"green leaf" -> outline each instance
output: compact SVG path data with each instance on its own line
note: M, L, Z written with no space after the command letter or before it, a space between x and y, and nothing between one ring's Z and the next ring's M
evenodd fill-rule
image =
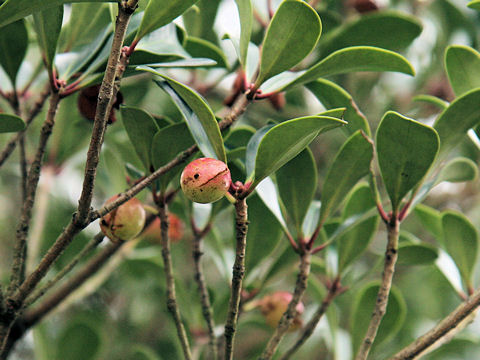
M440 152L443 153L457 145L466 134L468 130L480 123L480 108L478 105L480 102L480 89L477 89L470 91L454 100L439 116L435 122L434 127L437 131L440 137L440 143L441 145Z
M201 152L207 157L215 158L226 163L226 155L222 136L215 116L210 108L202 97L190 88L148 67L137 67L138 70L151 72L163 78L166 81L155 81L155 83L165 91L173 100L178 108L182 113L197 144Z
M151 156L154 168L157 169L166 164L181 152L185 150L194 144L194 141L186 124L187 123L178 123L163 128L154 136L151 148ZM183 169L180 165L162 176L159 180L163 190L167 188L168 183Z
M462 157L460 157L451 160L442 170L438 177L437 182L445 181L450 182L462 182L471 181L475 180L478 176L478 167L475 162L470 159Z
M364 286L356 295L353 305L351 327L351 333L354 352L357 351L363 339L370 322L371 317L376 301L377 295L380 285L379 281L375 281ZM391 338L401 329L406 317L406 305L401 293L396 287L392 287L390 294L385 316L383 318L376 336L374 346L378 346L381 343Z
M275 185L270 177L266 177L256 188L256 192L270 211L276 218L279 223L281 224L283 229L286 234L290 234L289 233L287 226L282 214L280 207L279 197Z
M246 174L247 178L253 177L255 168L255 162L259 146L261 141L267 132L275 126L273 125L267 125L256 131L254 135L250 139L247 145L246 156Z
M276 177L279 193L286 210L296 227L298 233L301 234L302 224L312 201L314 197L317 186L317 169L314 157L310 149L305 147L305 149L279 169L276 173Z
M297 73L299 76L293 81L281 88L282 92L296 85L307 83L316 80L321 77L353 72L366 71L375 71L382 72L386 71L403 73L414 76L415 71L411 64L402 56L392 51L375 47L363 46L358 46L354 47L350 47L336 51L325 58L305 71Z
M200 0L195 5L195 6L186 11L182 16L186 31L190 36L194 36L211 42L218 45L218 37L214 29L214 26L216 18L221 0Z
M347 108L344 114L344 118L348 120L348 125L342 128L351 135L357 130L363 130L369 137L371 134L369 124L364 114L360 110L349 93L348 93L342 88L336 84L326 79L319 79L317 80L306 84L305 87L312 92L315 97L328 109L343 107Z
M217 62L211 59L205 58L190 58L188 59L183 59L167 62L148 64L149 67L154 68L186 68L207 67L213 67L217 65Z
M150 173L153 162L151 156L151 151L153 139L159 128L152 116L142 109L128 106L121 106L122 121L131 143L144 166L146 171Z
M439 255L437 248L429 244L422 243L420 244L401 244L398 249L398 260L397 265L404 265L408 266L419 265L429 265L434 264Z
M147 34L169 23L182 14L198 0L150 0L145 10L142 21L138 30L134 41L138 41Z
M470 8L475 10L480 11L480 0L473 0L471 1L466 5Z
M253 23L253 8L250 0L234 0L238 8L239 15L241 28L239 49L240 53L239 56L240 62L245 70L246 67L248 50L250 41Z
M441 241L443 237L442 223L441 219L441 215L439 211L435 209L424 204L417 204L414 210L415 214L418 218L427 231L428 231L434 236L437 241Z
M248 197L248 204L249 218L254 219L262 219L262 221L252 221L249 225L247 237L247 241L249 245L246 250L246 268L248 273L258 264L267 258L268 256L274 249L280 239L282 232L281 226L273 214L268 209L258 195L255 194Z
M318 221L320 214L320 209L321 205L320 201L313 200L310 204L303 222L302 227L302 231L305 238L311 238L315 231L317 227Z
M438 152L439 146L439 140L438 135L434 129L394 112L390 111L384 115L377 129L376 142L378 157L378 161L382 175L383 180L392 204L392 209L396 212L404 196L413 188L420 183L430 168Z
M275 172L286 163L302 151L319 134L340 126L347 123L345 121L330 117L322 116L311 116L293 119L281 123L273 127L267 131L259 143L255 159L255 168L253 176L250 176L248 180L252 180L252 186L254 187L264 178ZM247 146L247 153L249 152Z
M0 7L0 28L15 21L23 18L36 12L43 11L66 3L85 2L116 2L116 0L6 0Z
M390 50L400 50L405 48L411 44L416 37L420 35L422 27L418 19L410 15L395 11L379 11L357 17L354 21L347 23L325 35L319 45L320 52L324 57L337 50L351 46L357 46L361 45L378 47Z
M343 145L337 154L327 173L323 187L321 200L322 204L319 222L323 223L327 217L333 213L358 181L369 173L370 165L373 155L373 146L359 130L352 135Z
M460 96L465 93L473 89L480 87L480 54L470 47L459 45L450 45L445 52L445 66L450 83L456 96Z
M473 272L478 256L478 234L475 228L467 218L461 213L454 211L444 211L442 215L443 241L447 253L451 256L458 268L464 281L469 289L472 285L472 278Z
M13 89L17 85L15 84L18 71L25 56L28 45L28 35L24 20L19 20L0 29L0 64L10 79Z
M442 99L432 95L416 95L418 96L414 96L412 100L415 101L420 102L424 102L428 103L437 107L441 110L443 110L448 107L449 103L446 101Z
M69 324L62 334L59 339L56 359L83 360L92 360L97 358L99 354L102 342L101 337L97 330L92 326L86 323L77 321L77 322Z
M185 48L188 53L192 56L198 58L206 58L211 59L215 61L218 67L228 67L227 60L222 50L217 46L212 43L202 39L193 37L188 37L186 41Z
M39 12L33 13L34 24L40 48L41 48L44 61L49 72L52 72L53 60L55 56L63 19L63 5Z
M0 113L0 133L17 132L22 130L25 129L25 124L23 120L19 117L15 115Z
M270 23L265 36L261 56L259 75L256 81L256 85L259 86L266 80L276 75L293 67L306 57L313 49L317 43L321 33L321 21L316 11L303 1L293 0L286 0L281 3Z
M379 220L378 213L364 220L354 224L338 236L337 242L338 264L338 270L339 274L345 271L357 258L361 256L368 247L373 237L378 226ZM351 193L346 202L345 208L342 216L343 222L355 215L360 215L365 213L376 206L369 186L366 184L358 184Z

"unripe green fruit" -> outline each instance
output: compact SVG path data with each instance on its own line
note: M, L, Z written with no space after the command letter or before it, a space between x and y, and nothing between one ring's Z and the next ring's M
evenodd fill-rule
M132 198L100 219L100 226L102 231L111 241L115 242L131 240L141 232L144 226L146 217L145 211L141 202L135 198ZM115 195L106 201L106 205L119 197L119 195Z
M184 194L191 200L198 203L212 203L222 198L227 192L231 183L231 177L230 172L226 164L222 161L211 158L200 158L193 161L185 167L181 175L180 183Z
M291 293L282 291L279 291L272 294L266 296L260 300L260 309L265 318L267 324L272 327L276 328L288 306L293 297ZM304 306L301 301L296 307L297 315L290 326L289 331L293 331L297 329L302 326L302 321L300 317L304 310Z

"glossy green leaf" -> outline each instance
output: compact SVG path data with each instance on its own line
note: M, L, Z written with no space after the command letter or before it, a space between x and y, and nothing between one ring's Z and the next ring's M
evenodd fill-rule
M194 141L186 124L187 123L178 123L163 128L154 136L151 148L151 156L154 168L157 169L166 164L181 152L185 150L194 144ZM182 166L178 166L162 176L159 180L163 190L165 189L170 181L182 170Z
M348 125L342 128L350 134L352 134L357 130L363 130L369 137L371 134L370 128L367 120L354 101L350 94L345 91L342 87L326 79L318 79L318 80L305 84L306 88L311 91L320 102L328 109L340 107L345 107L346 109L343 117L348 120Z
M402 56L392 51L370 46L356 46L338 50L311 67L305 71L297 73L299 75L296 79L283 87L282 90L288 89L296 85L307 83L316 80L321 77L353 72L366 71L373 71L384 72L386 71L403 73L414 76L415 72L411 64Z
M63 5L43 11L34 13L33 16L35 28L39 45L42 51L44 61L49 72L52 72L53 60L55 56L63 19Z
M188 53L192 56L198 58L207 58L211 59L215 61L218 67L228 67L226 58L222 50L217 46L205 40L199 38L191 37L187 37L185 48Z
M250 139L247 145L246 158L246 174L247 178L253 177L255 168L255 162L259 146L261 141L267 132L275 126L273 125L267 125L256 131L254 135Z
M0 65L8 76L14 88L18 71L25 56L28 45L28 35L24 20L19 20L0 29Z
M322 204L320 218L320 223L324 222L328 216L333 214L345 197L360 179L368 174L373 156L373 146L359 130L345 142L337 154L327 173L322 190L321 200Z
M454 211L444 211L442 215L443 241L446 250L452 258L459 270L463 280L468 287L471 287L473 271L478 257L478 234L475 228L469 220L461 213Z
M116 0L6 0L0 7L0 28L15 21L23 18L36 12L43 11L66 3L83 2L116 2Z
M152 116L143 110L138 108L126 106L121 106L122 121L131 143L144 166L146 171L150 173L153 162L151 156L151 151L153 139L159 128Z
M315 231L317 227L318 221L320 215L320 211L321 203L317 200L313 200L310 204L303 222L302 227L302 231L305 238L311 238Z
M374 281L364 286L356 295L353 305L351 327L351 333L354 352L357 351L363 339L369 325L380 285L378 281ZM374 347L391 338L401 329L406 317L406 305L401 292L394 285L391 290L385 316L383 318L377 333L375 340Z
M211 59L205 58L190 58L188 59L182 59L173 61L165 62L158 63L148 64L149 67L154 68L186 68L209 67L213 67L217 65L217 62Z
M446 101L435 96L429 95L416 95L418 96L414 96L412 100L415 101L420 102L424 102L428 103L437 107L441 110L443 110L448 107L449 103Z
M218 45L218 37L215 31L214 26L221 0L199 0L196 4L184 13L182 17L186 32L189 35L204 39Z
M256 81L256 85L259 86L266 80L276 75L293 67L306 57L314 48L321 34L321 21L316 11L303 1L293 0L286 0L281 3L270 23L265 36L261 56L259 75Z
M314 197L317 186L318 177L317 176L317 169L314 157L310 149L306 148L295 157L279 169L276 173L276 177L279 193L286 210L288 214L296 226L297 232L301 233L302 225L307 212Z
M235 126L235 128L230 130L225 136L224 142L226 147L233 149L239 147L246 147L249 141L254 134L256 129L250 126L242 125L239 126Z
M466 158L461 157L450 160L450 162L446 164L437 178L437 182L445 181L450 182L460 182L471 181L475 180L478 176L478 166L473 160Z
M465 93L473 89L480 87L480 55L477 51L470 47L459 45L450 45L445 52L445 66L448 77L453 90L456 96L460 96Z
M255 168L252 180L254 186L264 178L275 172L303 150L319 134L340 126L346 124L346 122L335 118L323 116L310 116L289 120L281 123L273 127L265 133L258 146L255 161Z
M376 142L378 157L378 161L384 183L391 201L393 210L397 211L404 196L417 185L418 185L430 168L438 152L439 146L439 140L438 135L434 129L394 112L388 111L384 116L378 127L376 137Z
M238 9L241 27L239 48L240 56L239 55L240 62L245 69L246 67L248 50L250 41L253 23L253 8L250 0L235 0Z
M437 239L435 240L441 241L443 237L442 235L443 233L442 226L441 213L437 210L424 204L417 204L414 210L415 215L417 216L421 223L425 228L427 230Z
M352 225L339 236L336 241L337 245L338 261L338 271L340 274L348 268L357 258L361 256L368 247L374 235L379 223L379 218L377 213L365 219ZM354 216L363 214L376 206L369 186L366 184L361 184L356 186L347 199L344 211L342 215L344 222L349 218Z
M56 359L85 360L95 360L99 355L100 349L102 344L102 340L98 330L89 324L77 321L73 323L69 323L63 333L62 333L58 342L57 354Z
M480 11L480 0L473 0L471 1L466 5L470 8L475 10Z
M325 35L319 45L322 56L326 56L337 50L352 46L357 46L362 45L378 47L391 50L400 50L405 48L411 44L416 37L420 35L422 27L418 19L410 15L396 11L380 11L366 14L356 18L351 22L345 24Z
M19 117L15 115L0 113L0 133L17 132L22 130L25 129L25 124L23 120Z
M197 144L201 152L207 157L215 158L226 163L226 155L222 136L215 116L212 111L203 98L192 89L148 67L137 67L138 70L151 72L163 78L166 81L155 81L157 85L163 89L172 99L178 108L182 113Z
M477 89L470 91L454 100L439 116L435 122L434 127L437 131L440 137L441 153L445 152L457 145L465 136L468 130L480 123L480 108L478 105L480 102L480 89Z
M249 225L247 237L247 242L249 246L247 246L245 259L247 272L251 271L255 266L268 257L268 256L274 249L280 239L282 232L281 226L275 217L267 208L263 202L256 194L248 197L247 205L248 203L249 218L254 219L262 219L262 221L252 221Z
M398 249L398 260L397 265L404 265L408 266L419 265L429 265L434 264L439 255L437 248L429 244L422 243L420 244L401 244Z
M277 191L276 187L271 178L267 176L256 188L256 192L270 211L276 218L278 222L282 225L285 233L289 234L289 232L280 207L279 197Z
M145 10L142 21L138 30L134 41L138 41L147 34L169 23L182 14L198 0L150 0Z

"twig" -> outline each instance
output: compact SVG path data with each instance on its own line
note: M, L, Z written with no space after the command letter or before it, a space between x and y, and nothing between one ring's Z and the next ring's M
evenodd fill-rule
M25 141L24 137L19 138L20 154L20 166L21 180L22 202L26 202L27 192L27 181L28 173L26 155Z
M124 242L116 242L109 245L96 255L81 269L72 277L49 296L37 307L31 310L27 311L23 317L23 326L29 328L35 324L52 310L96 272L106 263L108 259L120 249Z
M306 289L307 285L308 276L310 272L311 258L311 253L308 251L303 251L300 257L299 274L298 274L295 288L293 296L275 331L262 354L259 358L259 360L267 360L272 358L276 351L279 344L288 330L294 319L298 314L296 307L299 304Z
M36 291L30 296L25 300L24 307L26 308L30 305L34 303L61 280L82 260L104 240L104 234L100 232L83 248L81 252L76 255L69 264L68 264L60 271L49 281L41 288Z
M240 301L241 297L242 283L245 272L245 260L246 242L248 227L248 216L246 198L236 199L235 207L236 215L236 253L232 276L231 292L224 333L225 337L225 360L229 360L233 359L234 338L235 336L238 318Z
M14 256L11 274L11 279L8 290L8 294L12 294L23 281L25 257L26 253L26 239L28 235L31 218L32 210L34 204L37 187L40 176L40 172L47 143L52 131L55 121L55 117L59 101L59 93L52 90L49 107L46 118L41 130L40 138L35 157L29 171L27 181L26 198L23 205L19 223L16 230L16 241L14 249Z
M286 360L290 359L293 354L308 340L313 333L320 320L326 312L331 303L337 295L341 293L340 283L339 278L336 278L329 288L329 290L326 296L312 318L308 322L303 329L301 334L296 342L279 360Z
M477 310L480 305L480 289L477 289L473 295L468 300L461 304L443 320L433 328L426 333L411 344L406 347L391 358L393 360L414 359L420 356L426 350L444 338L451 335L455 335L458 331L463 329L464 321L467 320L473 320L468 317L471 315Z
M192 253L194 261L194 278L197 284L200 295L202 307L202 313L207 325L209 337L209 343L211 358L214 360L218 359L218 345L214 330L215 326L213 315L213 310L211 305L206 283L201 262L201 258L203 254L202 248L202 240L206 234L211 230L211 223L209 223L201 232L193 226L194 237L193 240L193 249Z
M157 205L158 207L158 214L161 224L161 237L162 255L166 280L167 294L167 309L171 314L175 323L178 337L180 341L185 359L191 360L192 356L188 339L181 317L176 298L175 283L170 248L170 240L168 234L169 223L167 213L167 206L162 198Z
M12 136L11 140L7 144L3 150L0 155L0 168L11 154L15 148L19 139L23 138L27 129L41 110L46 100L50 94L50 88L48 85L45 90L41 94L39 98L35 103L30 112L25 122L26 126L25 129Z
M396 215L392 215L391 219L387 225L388 237L387 246L385 256L384 268L381 285L378 292L373 313L368 329L356 356L354 360L363 360L367 359L370 350L372 346L382 319L386 312L389 294L391 289L393 276L398 255L399 220Z

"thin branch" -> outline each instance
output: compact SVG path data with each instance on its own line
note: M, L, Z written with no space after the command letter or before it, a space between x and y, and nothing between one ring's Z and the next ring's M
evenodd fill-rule
M9 285L8 294L12 294L23 281L24 277L24 269L26 250L26 240L28 235L32 211L33 207L42 164L47 144L55 123L55 117L59 101L59 93L52 91L49 107L46 118L41 130L40 138L35 157L29 171L27 180L26 199L24 201L19 223L16 230L16 241L14 249L14 256L11 274L11 280Z
M310 338L319 322L336 296L341 293L340 281L338 277L334 281L329 288L329 290L326 296L312 318L308 322L303 329L301 334L295 344L291 346L289 350L279 359L282 360L286 360L290 359L293 354Z
M388 302L389 294L391 289L395 266L398 256L399 221L396 215L392 215L390 222L387 224L388 234L387 246L385 256L384 268L381 285L378 292L373 313L368 329L356 356L354 360L366 360L375 339L379 327L383 317L385 315Z
M13 135L11 139L0 154L0 168L4 163L9 157L15 148L19 140L24 137L26 131L35 118L41 110L46 100L50 94L50 86L47 86L45 90L41 94L39 98L35 103L30 112L25 122L26 126L25 129Z
M201 232L193 226L194 237L193 240L193 249L192 253L194 261L194 278L197 284L200 296L202 307L202 313L207 325L209 337L209 343L211 358L214 360L218 359L218 345L214 330L215 326L213 312L201 262L201 258L203 254L202 247L202 240L204 237L211 229L211 224L208 224Z
M180 312L176 298L175 281L173 270L170 248L170 240L168 234L169 223L167 213L167 206L162 199L158 204L158 214L161 224L161 236L162 256L164 264L164 270L166 279L167 297L167 309L171 314L175 323L178 337L180 341L185 359L191 360L192 356L188 339L181 317Z
M22 319L24 328L30 328L51 311L75 290L80 287L83 283L100 269L121 247L126 242L117 242L110 244L97 254L81 269L72 277L44 300L43 300L39 306L26 312Z
M245 260L246 242L248 227L248 216L246 198L237 199L235 205L236 217L236 250L235 261L233 267L231 291L224 334L225 336L225 360L229 360L233 359L234 342L239 312L240 301L241 297L242 283L245 272Z
M426 350L435 345L444 338L448 337L449 339L455 335L467 325L469 321L474 320L469 317L477 310L480 305L480 289L477 289L473 295L466 301L460 305L437 325L422 336L392 357L391 360L414 359L424 354Z
M26 156L26 152L25 141L24 137L19 138L20 154L20 164L21 182L22 202L26 202L27 192L27 183L28 173Z
M304 251L300 257L299 274L298 274L295 288L293 296L275 331L262 354L259 358L259 360L267 360L272 358L276 351L281 341L290 327L293 321L298 314L296 307L300 302L306 289L307 285L308 276L310 272L311 258L311 253L308 251Z
M25 300L24 307L26 308L37 301L41 297L50 289L63 279L65 275L66 275L82 260L102 242L105 236L101 231L74 257L70 263L66 265L63 269L56 274L55 277L50 280L42 287L36 291L30 296Z

